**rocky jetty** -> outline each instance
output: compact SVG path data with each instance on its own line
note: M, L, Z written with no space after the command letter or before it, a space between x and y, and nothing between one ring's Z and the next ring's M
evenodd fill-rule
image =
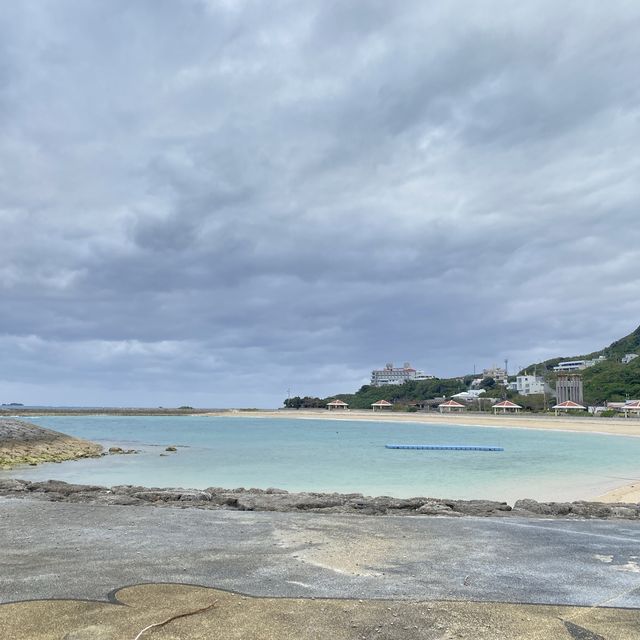
M151 507L217 509L248 511L305 512L350 514L420 516L431 515L455 517L469 516L484 517L500 517L563 518L640 519L640 504L608 504L596 502L542 503L527 499L517 501L513 507L504 502L481 500L448 500L422 497L399 499L385 496L369 497L360 494L292 493L279 489L228 489L213 487L202 490L175 488L148 488L140 486L126 485L108 488L99 486L69 484L61 481L33 482L16 479L0 480L0 496L107 505L135 505Z
M41 427L28 422L11 418L0 418L0 468L11 468L17 465L26 464L34 465L43 462L58 462L87 457L95 457L100 455L102 447L94 443Z

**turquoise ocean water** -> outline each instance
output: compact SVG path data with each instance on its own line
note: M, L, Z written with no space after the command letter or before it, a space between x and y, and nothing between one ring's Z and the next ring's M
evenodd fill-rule
M31 419L34 423L109 446L115 445L142 450L138 455L116 456L0 471L0 477L19 477L27 479L57 479L73 482L107 485L126 484L165 487L277 487L293 491L360 492L368 495L425 496L468 499L475 498L510 500L527 497L543 500L563 500L590 497L640 477L640 438L515 429L409 423L358 422L240 417L181 417L49 416ZM504 447L505 452L386 450L386 443L490 445ZM178 445L178 452L160 457L167 445Z

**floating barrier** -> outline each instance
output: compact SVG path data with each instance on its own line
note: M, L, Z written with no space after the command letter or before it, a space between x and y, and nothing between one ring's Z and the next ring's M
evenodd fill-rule
M476 451L504 451L504 448L492 446L477 446L455 445L433 445L411 444L387 444L384 448L393 449L429 450L453 450Z

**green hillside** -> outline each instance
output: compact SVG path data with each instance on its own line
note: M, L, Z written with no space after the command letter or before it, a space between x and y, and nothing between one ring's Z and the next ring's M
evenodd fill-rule
M408 381L400 385L386 385L379 387L364 385L354 394L336 396L348 403L352 409L370 409L372 403L384 399L395 404L406 405L438 397L449 396L467 389L467 384L456 377L451 379L439 379L420 381Z
M339 399L349 404L351 409L370 409L372 403L383 399L392 402L397 407L406 407L418 401L422 401L444 396L449 396L467 389L471 379L466 380L457 378L437 379L421 381L408 381L400 385L387 385L380 387L364 385L355 394L340 394L325 398L307 397L303 398L295 397L284 401L284 406L290 408L307 408L326 407L327 402L334 399Z
M581 371L584 387L584 399L587 404L599 404L609 401L623 401L629 398L640 399L640 358L634 360L628 364L624 364L620 361L626 353L640 353L640 326L633 332L598 351L586 354L574 356L566 356L550 359L543 362L531 365L522 371L536 371L541 374L554 386L556 377L553 367L562 361L579 360L592 360L604 355L607 360L594 366Z
M640 354L640 325L635 331L604 348L598 351L582 355L564 356L553 358L540 363L536 363L527 367L522 371L531 371L535 368L539 372L552 371L554 366L563 361L580 360L590 360L603 356L609 360L620 361L625 354L630 353L636 353Z
M592 404L601 404L607 401L615 402L630 399L640 399L640 357L627 364L623 364L618 360L609 360L581 371L583 380L585 402Z

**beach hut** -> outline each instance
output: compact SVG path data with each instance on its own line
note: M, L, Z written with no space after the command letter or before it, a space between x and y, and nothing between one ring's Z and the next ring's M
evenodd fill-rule
M552 407L555 412L555 416L559 415L559 411L563 411L566 412L574 410L586 410L586 407L575 402L568 400Z
M631 414L635 414L636 417L640 417L640 400L635 400L627 402L622 406L620 410L624 412L626 418Z
M419 410L432 410L436 408L445 401L445 397L438 397L430 399L413 402L410 406L414 407Z
M499 413L506 413L510 412L515 413L519 413L523 407L519 405L508 400L503 401L493 405L493 410L495 414Z
M327 403L327 409L330 410L345 410L348 408L348 404L338 399L337 399Z
M383 399L378 401L371 404L372 409L374 412L377 408L379 410L388 409L392 407L392 404L388 401L387 401Z
M449 400L445 402L440 404L439 404L438 408L441 413L448 413L453 412L464 411L465 407L464 405L457 402L453 400Z

